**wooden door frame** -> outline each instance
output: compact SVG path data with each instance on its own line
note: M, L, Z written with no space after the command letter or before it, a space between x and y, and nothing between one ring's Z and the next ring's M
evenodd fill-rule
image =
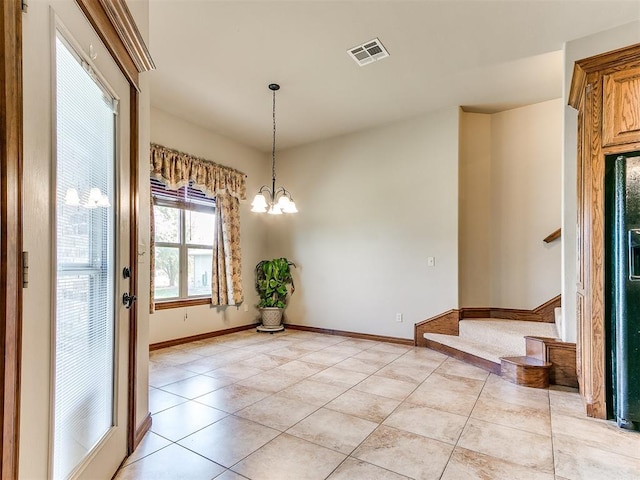
M577 278L578 368L579 385L588 416L605 419L608 415L607 396L607 386L611 380L607 376L607 332L605 320L606 303L605 286L605 273L606 263L603 259L605 248L604 186L605 160L607 156L640 150L640 142L624 141L607 143L603 138L603 121L606 96L603 84L605 76L627 69L640 67L640 43L584 59L575 62L568 104L579 111L577 157L578 179L577 217L579 242L577 246L580 262L577 266Z
M22 118L22 17L20 0L0 1L0 175L0 339L0 421L2 428L0 434L1 455L0 477L4 479L16 479L18 474L18 455L20 394L22 283L22 142L23 123Z
M130 84L130 188L129 207L130 223L129 294L138 297L138 227L139 205L138 171L139 157L139 73L152 70L155 66L146 45L124 0L75 0L111 54L113 58ZM128 390L127 453L131 454L151 425L149 414L141 423L140 429L136 424L137 382L137 337L138 327L137 311L140 305L136 303L129 311L128 378Z
M22 309L22 190L23 106L22 75L22 0L2 0L0 4L0 232L0 447L0 479L18 479L21 348ZM146 45L124 0L75 0L111 54L130 84L131 115L130 120L130 259L130 294L137 295L138 231L139 202L138 197L139 123L139 73L155 68ZM128 454L133 451L150 425L146 418L139 432L136 422L137 307L130 310L128 384Z

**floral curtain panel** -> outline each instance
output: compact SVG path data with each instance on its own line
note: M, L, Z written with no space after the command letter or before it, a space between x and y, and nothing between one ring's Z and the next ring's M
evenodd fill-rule
M150 193L150 241L149 245L150 265L150 289L149 310L150 314L155 312L155 273L155 227L154 206L153 195Z
M216 218L214 244L214 254L212 274L212 305L237 305L243 301L243 295L241 278L240 247L239 199L226 194L218 194L216 198Z
M165 183L169 189L176 189L189 184L192 179L193 187L202 191L208 196L216 198L216 221L213 250L212 279L212 305L235 305L243 302L243 293L241 268L239 201L246 199L246 175L238 170L216 164L216 163L158 145L152 143L150 163L151 176Z

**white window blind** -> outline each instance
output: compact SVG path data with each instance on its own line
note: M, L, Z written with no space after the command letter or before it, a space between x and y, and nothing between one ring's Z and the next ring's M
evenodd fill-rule
M58 33L56 41L56 208L55 356L53 478L67 478L113 425L115 307L114 230L114 203L115 101L96 81L91 71Z
M166 189L166 185L156 178L150 178L151 192L155 200L175 202L184 207L188 207L197 208L197 206L203 206L211 208L215 206L215 198L207 197L204 192L193 187L193 181L189 181L189 185L180 188L175 190Z

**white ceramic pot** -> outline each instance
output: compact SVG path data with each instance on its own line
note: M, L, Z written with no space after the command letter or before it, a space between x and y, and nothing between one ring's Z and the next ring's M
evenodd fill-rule
M260 309L261 313L262 321L262 325L265 327L276 327L281 325L284 309L275 307L266 307Z

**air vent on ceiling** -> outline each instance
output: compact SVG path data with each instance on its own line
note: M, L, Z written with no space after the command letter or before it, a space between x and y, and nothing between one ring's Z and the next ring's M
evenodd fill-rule
M365 43L349 49L347 52L360 67L389 56L389 54L378 38L376 38Z

